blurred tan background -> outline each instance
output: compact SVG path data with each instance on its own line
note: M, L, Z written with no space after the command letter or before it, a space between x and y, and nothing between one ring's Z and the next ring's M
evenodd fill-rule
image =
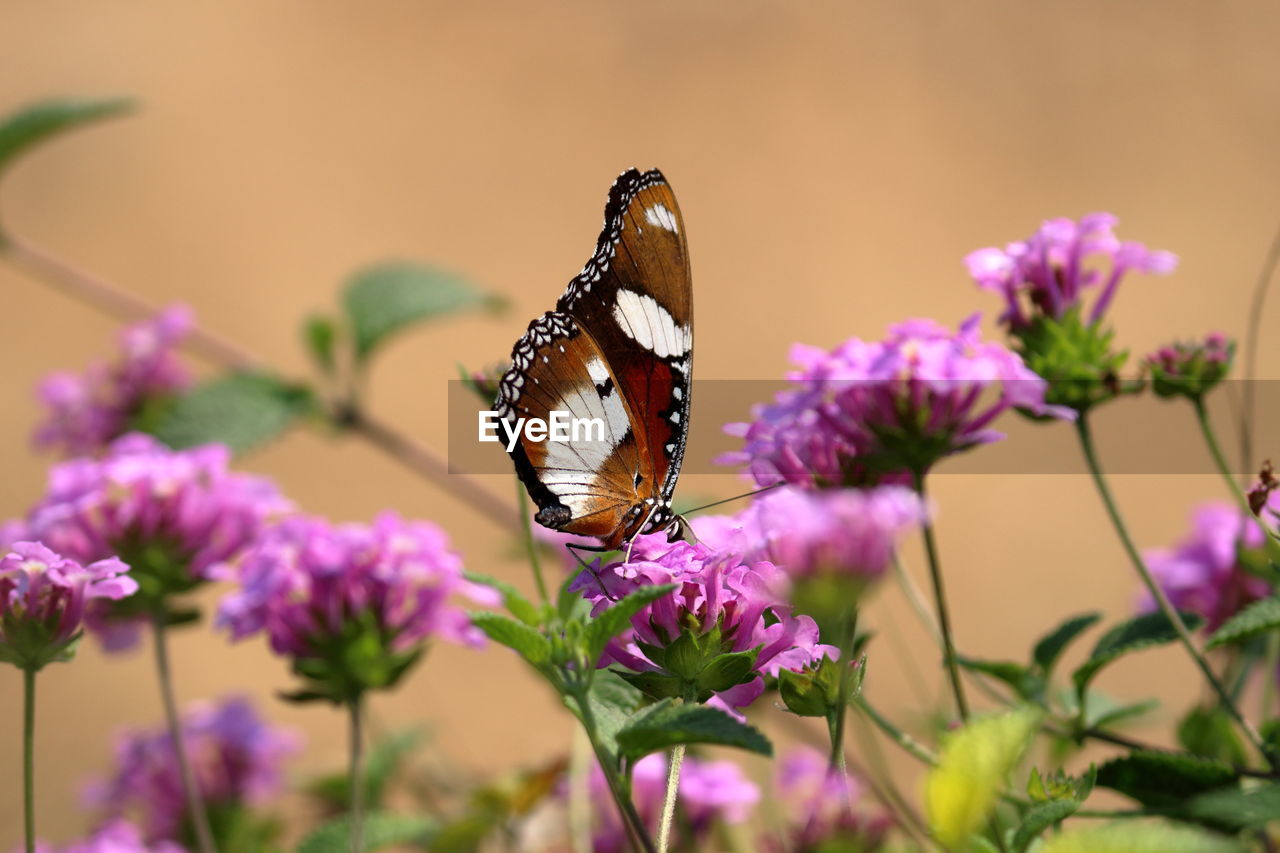
M295 375L307 369L294 330L305 311L333 305L339 279L360 264L390 257L422 258L458 269L511 299L514 310L498 318L472 317L398 339L379 359L370 395L373 410L428 444L444 448L446 382L459 362L476 367L503 358L529 318L549 307L592 248L608 183L626 166L661 166L677 190L689 231L696 286L699 378L775 378L793 341L829 345L917 314L953 323L977 309L994 318L998 301L969 284L960 261L968 250L1026 236L1042 218L1108 208L1121 216L1121 235L1180 253L1183 266L1171 279L1131 280L1112 313L1124 344L1140 352L1176 335L1243 331L1250 287L1280 213L1280 17L1271 3L1128 2L701 2L496 4L225 2L202 4L9 3L0 3L0 110L50 94L134 94L143 102L138 114L52 144L11 176L1 200L12 228L155 301L187 300L205 323ZM1059 617L1097 606L1115 618L1131 610L1136 584L1085 477L962 475L937 479L941 539L962 650L977 656L1024 655L1033 637ZM440 733L438 758L481 772L544 760L566 749L571 720L508 654L438 647L401 691L374 704L385 726L424 720ZM302 431L247 459L311 511L364 520L386 505L444 524L473 568L527 583L506 534L367 446ZM106 768L113 731L161 716L147 654L106 660L88 643L74 665L51 667L40 679L39 814L44 836L67 839L83 829L73 810L83 777ZM79 367L113 347L112 322L0 264L6 319L0 373L7 414L0 421L0 515L19 515L42 489L47 459L29 451L33 384L52 367ZM271 698L289 680L259 641L233 647L202 629L176 640L183 699L246 691L311 740L297 774L342 766L341 718L322 708L290 708ZM896 591L887 585L866 619L880 632L867 690L884 709L907 721L921 693L940 696L935 654ZM1124 476L1115 485L1141 544L1152 547L1181 536L1189 508L1222 488L1213 476ZM1161 691L1178 706L1191 696L1192 668L1178 651L1140 655L1112 669L1101 682L1123 698ZM19 676L0 671L0 850L18 841ZM685 494L731 495L741 484L727 476L687 478ZM1280 340L1262 340L1262 376L1280 374ZM484 483L509 501L513 481L492 475ZM905 555L918 578L923 572L914 542ZM1147 734L1160 739L1170 726L1167 712ZM916 768L900 763L904 785L913 790Z

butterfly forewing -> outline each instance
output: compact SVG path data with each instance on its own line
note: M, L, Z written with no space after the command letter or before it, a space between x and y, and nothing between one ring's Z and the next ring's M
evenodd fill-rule
M557 306L591 331L623 388L638 429L645 434L657 482L649 488L662 500L670 499L684 453L689 413L692 348L692 301L690 267L683 219L671 188L658 170L641 173L632 169L620 177L612 188L596 251L580 275L572 281Z

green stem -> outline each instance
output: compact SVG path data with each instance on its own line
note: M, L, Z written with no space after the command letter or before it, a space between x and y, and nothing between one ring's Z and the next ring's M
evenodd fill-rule
M349 771L348 776L349 798L348 833L350 853L363 853L364 845L365 777L363 766L363 699L358 695L348 703L349 717Z
M948 675L957 710L962 720L967 721L969 714L969 708L956 656L953 632L932 522L927 516L922 525L922 531L934 594ZM927 501L924 472L914 472L914 486L922 501Z
M626 786L614 766L611 757L600 742L595 719L586 692L579 690L572 694L578 709L578 715L605 779L625 826L629 828L629 836L633 849L641 853L658 853L641 818L635 809Z
M34 769L35 681L36 669L28 667L23 670L24 691L23 740L23 770L25 847L26 853L34 853L36 847L34 799Z
M840 641L839 646L840 656L838 664L841 668L839 677L837 694L839 698L837 707L828 711L828 722L831 745L828 765L830 770L838 770L844 773L844 744L848 707L852 685L853 648L856 640L857 626L857 610L842 617L839 633Z
M679 744L671 751L666 790L662 810L657 842L658 853L667 853L669 847L671 826L673 821L678 794L681 769L686 749L685 744Z
M1192 635L1160 585L1156 582L1127 530L1099 463L1087 419L1087 413L1081 412L1075 424L1081 448L1095 485L1111 522L1130 561L1159 608L1174 628L1181 643L1221 702L1223 707L1234 720L1268 765L1272 767L1272 758L1258 732L1243 716L1196 646Z
M930 750L910 735L891 722L872 706L862 696L858 696L853 701L861 711L896 744L909 754L928 766L934 766L937 762L937 756Z
M1227 489L1244 513L1246 519L1252 518L1253 513L1249 505L1248 498L1241 490L1231 473L1229 465L1218 441L1210 419L1203 398L1195 398L1192 403L1202 435L1218 470L1226 485Z
M199 853L217 853L205 805L185 748L175 696L167 643L166 613L158 612L152 616L154 658L163 706L169 733L180 775L189 818Z
M527 493L522 483L518 479L516 483L518 507L527 554L541 601L544 605L551 603L543 572L536 542L533 535L532 523Z

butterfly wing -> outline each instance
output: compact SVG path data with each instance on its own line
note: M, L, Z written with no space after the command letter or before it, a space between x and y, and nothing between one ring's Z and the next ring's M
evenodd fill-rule
M511 435L519 418L538 418L550 423L555 412L583 423L601 424L603 428L592 432L587 427L563 441L531 440L523 431L510 452L518 474L539 509L536 520L544 526L568 533L602 538L608 547L617 547L643 523L643 500L637 493L636 484L653 478L644 436L632 429L633 416L603 353L590 334L570 316L551 311L533 322L513 350L513 363L501 381L496 410Z
M661 172L629 170L612 187L595 253L558 302L557 310L574 318L597 342L624 395L636 429L645 436L655 483L639 485L641 492L665 503L671 497L684 455L691 403L690 388L692 353L692 295L690 266L684 223L673 192Z

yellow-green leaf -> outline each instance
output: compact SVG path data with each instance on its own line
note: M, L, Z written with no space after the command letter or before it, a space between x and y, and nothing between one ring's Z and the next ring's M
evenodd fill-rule
M946 847L960 849L972 835L982 829L995 806L1006 778L1022 756L1039 722L1040 714L1036 709L1024 708L993 716L975 718L962 728L946 736L937 765L926 778L925 800L931 827L938 840Z
M1070 830L1049 839L1038 849L1036 853L1238 853L1242 849L1233 840L1186 827L1163 823L1125 822Z

